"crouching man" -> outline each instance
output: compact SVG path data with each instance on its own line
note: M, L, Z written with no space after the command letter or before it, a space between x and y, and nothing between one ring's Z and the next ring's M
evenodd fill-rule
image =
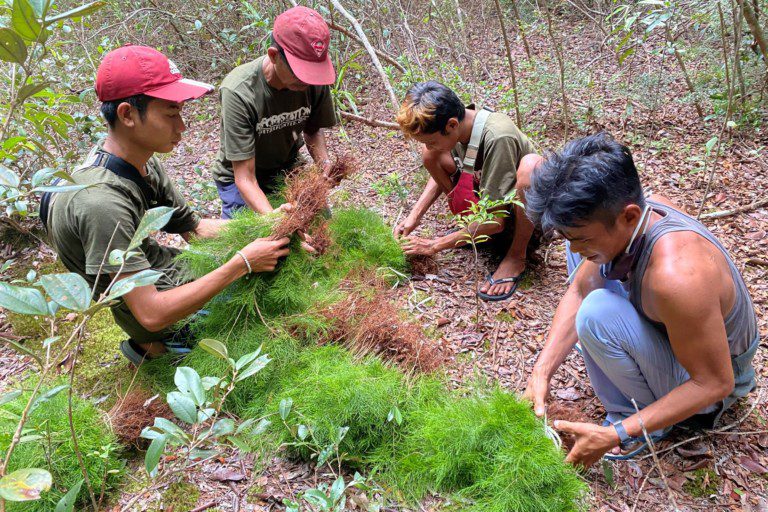
M643 428L658 439L682 421L711 428L725 410L755 387L755 373L751 363L759 343L756 317L746 285L726 250L703 225L672 207L666 200L645 200L630 150L604 133L572 141L560 152L549 156L533 173L527 194L527 215L546 232L556 230L568 241L568 267L574 278L556 310L549 334L525 391L538 415L543 415L552 377L578 340L592 385L608 415L603 425L555 421L555 428L576 437L567 461L588 466L602 458L630 458L644 449Z
M397 121L405 135L421 143L423 163L430 175L427 185L408 216L395 227L395 235L408 237L404 244L405 253L413 255L431 255L467 243L467 230L461 230L432 240L412 235L425 213L442 194L446 194L451 212L457 215L466 214L472 202L477 202L481 193L494 201L503 199L516 190L516 198L524 203L529 174L542 157L534 153L532 144L507 115L476 108L472 105L465 107L453 91L441 83L430 81L414 85L408 92L397 116ZM503 232L512 233L512 239L504 249L504 256L495 272L489 274L477 294L486 301L506 300L514 293L526 269L526 251L534 229L520 206L505 205L511 215L497 222L470 228L476 237L493 235Z
M95 87L108 128L107 138L91 151L84 164L71 173L79 183L93 185L87 189L50 195L41 201L41 218L47 227L50 240L67 270L80 274L95 288L98 298L119 271L119 280L146 269L158 270L163 275L156 284L137 287L128 293L111 308L116 322L131 338L121 343L122 353L135 364L166 351L185 352L190 341L188 330L174 327L177 323L199 310L205 303L231 283L250 272L272 271L279 258L287 254L288 237L277 241L260 239L250 243L217 269L197 280L185 283L173 260L179 250L158 244L152 237L146 237L123 266L110 264L105 256L115 249L126 250L146 210L159 206L173 207L175 211L163 231L189 236L215 237L226 221L197 218L167 175L155 153L169 153L180 141L186 126L180 114L185 101L197 98L213 90L212 86L183 78L174 64L158 51L144 46L126 46L106 54L98 69Z

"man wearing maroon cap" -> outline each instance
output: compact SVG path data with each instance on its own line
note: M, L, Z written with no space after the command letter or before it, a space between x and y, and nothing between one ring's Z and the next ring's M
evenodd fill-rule
M122 354L138 365L145 358L167 351L186 352L189 340L188 329L173 328L177 323L194 313L221 290L247 273L273 270L279 257L286 255L288 238L277 241L259 239L244 247L218 269L195 281L185 283L174 261L179 250L161 245L152 237L145 238L123 265L113 263L106 257L113 249L127 249L145 212L159 206L173 207L174 211L163 231L189 236L214 237L226 221L199 218L188 206L167 175L155 153L168 153L180 142L185 126L181 113L184 102L211 93L213 86L183 78L174 64L158 51L144 46L126 46L106 54L98 70L95 87L108 128L107 138L92 150L84 163L72 172L78 183L92 186L81 191L49 195L42 198L40 215L47 228L50 239L65 266L86 279L100 296L118 272L120 280L149 268L163 274L156 283L135 288L111 307L116 322L131 338L121 343Z
M229 218L234 211L245 206L263 214L273 210L267 195L275 191L286 171L302 162L298 151L305 141L315 163L327 169L330 165L325 139L321 129L334 126L336 121L329 85L335 82L335 72L328 53L330 37L329 28L318 12L300 5L286 11L275 19L267 55L236 68L225 78L220 87L221 116L220 149L212 171L222 202L222 218Z

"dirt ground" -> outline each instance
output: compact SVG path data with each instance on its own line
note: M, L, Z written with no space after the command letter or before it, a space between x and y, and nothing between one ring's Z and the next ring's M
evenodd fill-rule
M591 511L707 510L768 511L768 403L765 394L768 372L766 365L768 274L768 209L763 208L704 222L730 251L749 288L758 314L762 343L754 362L759 388L724 416L720 432L694 433L678 430L657 446L661 473L648 455L633 461L612 464L612 484L601 466L592 467L585 476L591 490ZM444 369L456 386L479 377L495 381L511 391L522 392L546 336L556 305L565 288L565 259L562 241L543 246L525 287L504 303L481 303L480 316L475 322L475 275L471 250L456 250L438 255L439 272L408 283L399 290L400 306L415 317L428 335L441 341L450 357ZM705 144L719 128L711 121L704 126L690 106L672 100L684 94L682 80L674 80L661 92L660 108L651 110L638 107L628 121L623 118L625 103L604 84L599 91L575 91L572 102L585 104L593 93L600 97L601 111L588 125L571 129L571 137L604 129L631 146L647 190L665 195L690 212L696 213L706 185L706 173L691 174L691 156L702 153ZM281 510L281 499L329 477L307 466L280 459L258 461L237 456L200 466L186 477L201 491L195 510ZM411 145L387 129L344 123L344 134L337 128L327 133L332 153L353 151L362 171L333 194L333 203L362 205L380 211L392 225L406 213L396 198L383 198L371 186L395 171L400 174L409 189L408 208L414 203L426 179ZM218 149L218 111L214 97L185 106L188 131L176 152L164 158L169 173L203 214L214 216L219 212L215 189L195 184L212 183L208 168ZM768 134L761 132L734 133L730 145L718 162L714 184L704 211L723 211L762 199L768 186ZM581 357L573 353L557 373L553 382L551 419L576 414L589 421L600 422L604 413L592 390ZM617 70L611 54L595 48L592 40L575 31L563 35L578 66L590 67L597 83L605 84ZM562 142L557 105L543 103L530 114L529 125L546 131L546 139L533 137L542 149L555 149ZM392 116L383 103L384 93L374 75L362 79L366 115L390 121ZM440 200L427 215L419 233L434 235L452 229L444 205ZM504 54L486 48L489 88L507 81ZM132 499L136 510L151 510L160 506L161 488L137 495L127 492L119 502L123 507ZM18 372L24 361L3 348L0 352L0 379L7 378L7 368ZM482 252L480 274L494 270L494 255ZM674 74L673 63L649 59L649 66ZM530 38L535 52L546 52L543 42L534 35ZM421 510L437 510L441 506L425 503ZM485 103L493 107L499 99L492 94Z

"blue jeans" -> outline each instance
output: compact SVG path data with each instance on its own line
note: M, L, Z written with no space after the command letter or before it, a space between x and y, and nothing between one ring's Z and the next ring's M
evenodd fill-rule
M218 192L222 202L222 208L221 219L231 219L234 212L247 206L239 191L235 183L222 183L216 180L215 182Z

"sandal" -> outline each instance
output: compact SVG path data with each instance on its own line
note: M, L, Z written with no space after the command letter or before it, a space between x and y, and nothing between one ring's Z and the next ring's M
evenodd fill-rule
M512 277L495 280L490 273L486 276L485 281L491 285L499 284L512 283L513 285L511 289L506 293L499 295L492 295L478 291L477 296L486 301L501 301L509 299L516 291L520 282L527 271L523 270L519 275Z

